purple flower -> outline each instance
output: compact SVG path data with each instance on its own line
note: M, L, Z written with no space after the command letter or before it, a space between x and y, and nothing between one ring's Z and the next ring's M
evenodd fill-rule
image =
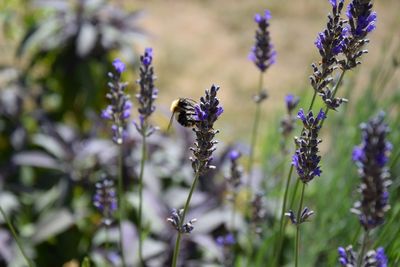
M387 167L385 166L388 161L391 145L385 138L389 131L388 127L384 122L384 113L380 113L377 117L372 118L368 123L361 124L362 136L362 143L354 148L352 156L358 167L358 172L361 177L361 183L358 190L361 194L362 200L355 203L352 210L359 218L360 222L366 230L373 229L384 222L384 215L389 208L388 199L389 192L387 188L390 184L390 175Z
M379 247L376 251L376 255L375 257L377 264L376 266L379 267L387 267L388 265L388 260L385 254L384 249L383 247Z
M301 108L298 112L297 118L301 119L303 122L303 123L306 122L306 118L304 112L305 111Z
M358 146L357 146L355 147L354 148L352 154L352 160L356 162L358 161L362 161L364 157L364 152L362 148Z
M114 60L112 64L113 65L115 70L118 74L122 74L125 70L125 65L121 60L117 58L117 59Z
M319 32L315 42L314 43L319 50L323 50L323 44L325 40L325 36L324 32L320 32L320 34Z
M237 191L242 182L242 177L243 171L242 166L238 163L238 159L241 157L241 153L239 151L235 150L231 150L229 153L230 163L230 174L226 177L224 178L226 179L230 195L228 197L229 200L233 201L233 203L235 203L235 199L236 197Z
M339 247L338 250L339 259L338 260L341 265L342 266L346 267L355 266L357 261L355 252L353 250L352 246L345 247L347 248Z
M234 238L233 234L230 233L224 236L218 236L216 239L216 243L220 246L231 246L235 244L236 242L235 238Z
M111 225L114 212L117 210L117 199L113 181L108 179L104 179L96 184L96 192L93 198L93 205L102 213L103 217L103 223L106 225Z
M255 37L256 41L254 46L253 46L249 55L249 59L254 62L254 64L261 70L259 71L265 72L270 66L276 62L276 53L270 39L269 26L269 21L271 18L271 14L269 10L266 10L264 16L257 14L255 15L254 20L258 25L258 29L256 31L256 35Z
M146 48L143 56L140 57L140 59L143 65L148 66L152 63L153 53L153 49L151 48Z
M130 116L130 109L132 108L132 104L129 99L129 95L125 91L127 84L121 81L121 73L125 70L125 65L119 59L115 59L113 63L116 73L109 72L108 77L112 80L108 83L109 91L106 95L106 97L109 101L110 104L101 112L101 117L106 120L109 120L113 122L112 127L112 131L113 135L112 139L116 144L121 145L126 135L127 120Z
M229 154L229 157L231 161L235 161L241 157L241 153L239 151L235 150L231 150Z
M113 116L113 107L110 105L108 105L106 109L102 110L101 117L102 119L111 120L112 120Z
M285 100L286 106L289 114L296 108L299 102L299 98L291 94L287 94L289 95L286 95Z
M217 93L219 89L219 86L212 85L210 89L205 91L205 96L201 97L198 105L195 106L195 116L194 114L195 124L193 129L196 135L196 141L194 145L191 149L193 151L192 166L193 170L197 173L203 173L209 169L215 167L210 164L212 159L212 154L215 149L215 144L218 142L212 139L219 132L213 129L215 121L219 118L223 110L217 97Z
M223 107L219 106L217 109L216 116L217 114L217 118L218 117L222 114L224 110Z
M346 16L347 14L348 20L347 31L345 35L345 38L342 44L342 51L346 58L346 60L341 61L342 68L346 70L354 68L361 63L359 60L362 55L368 51L364 47L368 42L367 35L371 32L376 29L377 16L377 12L372 11L373 3L369 0L362 1L360 0L352 0L347 7Z
M318 134L320 129L320 122L325 118L325 114L321 109L316 118L310 110L306 116L301 108L298 113L298 117L303 123L304 130L301 136L295 140L298 148L292 158L292 164L296 169L297 173L299 177L303 183L307 183L312 180L316 176L320 176L321 172L319 165L321 158L318 154L319 152L318 145L322 140L318 138Z
M199 105L196 105L195 108L195 112L194 119L197 121L203 121L207 119L207 115L205 111L203 111Z
M154 84L155 78L153 66L152 67L153 52L152 48L146 48L143 55L140 56L141 65L140 68L140 77L137 82L140 86L140 90L136 97L139 103L138 111L140 115L141 120L139 124L135 123L136 128L141 135L145 135L149 136L155 131L155 127L147 124L147 118L154 112L156 108L154 103L158 95L158 90Z

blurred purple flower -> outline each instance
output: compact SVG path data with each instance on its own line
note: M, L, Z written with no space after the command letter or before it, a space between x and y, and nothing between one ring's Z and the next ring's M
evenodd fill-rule
M258 25L258 29L256 31L255 40L256 38L255 44L251 50L249 55L249 59L254 62L254 63L260 70L260 71L264 72L272 65L276 62L276 52L274 49L270 39L269 26L269 21L271 18L271 14L269 10L266 10L264 16L257 14L255 15L254 20Z
M118 74L122 74L125 70L126 66L125 65L121 60L117 58L117 59L114 60L112 64L113 65L115 70Z

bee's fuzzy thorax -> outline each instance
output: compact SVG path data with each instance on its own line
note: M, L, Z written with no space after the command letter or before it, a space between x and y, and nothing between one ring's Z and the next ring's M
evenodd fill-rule
M180 98L175 100L171 103L170 110L172 112L176 112L179 105L179 103L181 100Z

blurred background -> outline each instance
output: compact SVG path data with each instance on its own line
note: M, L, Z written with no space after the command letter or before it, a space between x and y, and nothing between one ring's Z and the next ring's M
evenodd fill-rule
M257 154L258 179L271 178L259 184L265 192L269 221L273 219L281 191L275 187L283 177L288 158L282 150L279 126L285 108L284 97L290 92L301 97L300 107L308 106L312 93L308 78L312 71L310 65L320 59L314 44L317 33L325 28L330 6L329 1L313 0L281 1L197 0L121 1L79 0L63 1L4 0L0 4L0 117L0 201L12 218L24 239L28 240L29 255L35 255L39 266L59 266L71 260L80 261L84 255L108 258L99 252L101 236L96 239L98 229L92 229L100 220L90 203L94 183L103 172L115 177L115 151L108 140L108 128L98 115L105 104L107 76L112 60L118 57L129 65L123 79L129 82L128 90L133 99L138 88L135 82L138 76L138 57L146 47L152 47L159 95L153 121L162 130L151 143L154 159L149 163L149 169L155 166L148 181L149 210L155 209L157 214L147 214L148 218L157 215L155 231L150 235L156 249L148 254L160 255L160 251L168 251L172 238L164 233L171 229L163 223L171 207L179 206L176 195L185 196L190 182L190 165L178 171L179 162L170 162L165 158L178 158L185 163L189 153L175 147L191 145L188 133L176 127L173 137L164 135L170 116L169 104L178 97L199 98L213 83L221 86L220 97L225 112L216 125L222 132L217 136L220 143L216 162L220 164L210 177L215 178L215 184L200 186L198 203L212 195L216 202L204 210L212 211L208 220L226 208L222 183L227 168L226 154L233 145L247 153L252 118L255 108L252 97L256 92L259 72L247 57L254 42L255 25L253 15L271 9L271 38L277 52L277 62L266 73L264 82L270 98L262 104L263 118ZM324 130L323 156L325 177L308 188L308 200L319 215L313 222L315 227L308 227L310 238L305 242L304 266L335 266L337 246L351 243L351 227L356 228L357 218L348 213L357 183L356 170L350 161L351 148L360 141L358 125L381 109L387 111L394 147L400 143L399 134L400 73L398 69L400 57L400 0L386 0L373 3L378 16L377 30L370 35L369 53L363 56L361 66L345 76L343 92L350 102L341 110L332 115L332 120ZM125 153L126 188L137 183L138 137L132 130ZM16 248L2 223L0 231L0 265L21 266L21 262L12 258ZM211 226L199 230L198 246L206 247L221 230L225 218L216 218ZM386 244L383 238L380 244L388 247L391 260L400 260L400 239ZM292 242L288 242L281 264L290 266ZM136 193L130 192L131 218L135 218ZM399 174L397 151L393 152L392 173ZM392 199L398 200L400 182L395 182L392 188ZM392 223L382 231L388 236L398 230ZM215 256L203 253L199 261L203 265ZM398 217L400 206L394 204L391 223ZM328 203L326 196L337 189L338 197ZM155 257L158 265L169 261ZM293 232L289 231L287 239L293 240ZM320 229L319 234L310 234L313 229Z
M123 51L114 50L112 55L132 63L137 63L137 57L132 59L132 54L142 51L145 46L153 46L155 54L155 67L158 78L157 85L160 90L159 104L165 112L174 98L181 97L190 97L196 99L213 83L220 85L223 103L227 110L231 110L220 123L230 132L227 138L235 139L247 133L249 124L236 124L230 128L238 115L244 118L253 110L251 101L242 101L251 98L256 90L259 73L247 57L254 41L255 24L253 18L255 13L261 13L266 9L270 9L273 17L270 30L273 42L278 53L277 62L265 75L265 85L271 98L262 108L267 112L284 109L283 102L284 96L289 92L297 94L308 89L308 78L311 73L310 64L319 60L319 54L313 43L317 35L326 24L326 17L330 9L328 1L314 1L304 0L284 2L278 0L262 1L232 1L228 0L208 1L183 1L178 0L156 1L127 1L117 0L110 3L122 9L139 12L135 25L140 28L140 34L133 37ZM0 38L1 44L2 64L23 64L20 59L16 60L15 52L30 22L42 19L51 12L33 8L31 1L6 0L3 4L3 32ZM373 66L379 65L390 41L399 39L400 27L399 17L396 12L400 6L400 2L395 0L374 3L374 8L378 14L377 30L370 36L369 55L363 59L363 68L357 71L357 77L362 81L368 76ZM128 78L134 91L138 88L133 84L136 76L132 65L132 76ZM75 1L61 1L68 4ZM168 123L166 117L162 123Z

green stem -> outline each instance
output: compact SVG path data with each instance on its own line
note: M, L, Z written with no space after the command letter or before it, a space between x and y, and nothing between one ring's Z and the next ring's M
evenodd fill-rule
M281 230L279 232L281 237L283 229L283 224L284 220L283 220L286 208L288 195L290 183L291 182L291 178L293 170L293 165L291 165L288 175L285 189L284 194L284 198L281 212L280 229Z
M362 243L361 249L358 260L358 266L362 266L364 256L367 249L368 244L369 240L369 230L365 231L363 238L363 242Z
M355 244L358 238L362 227L360 223L357 228L357 230L354 235L352 239L352 242L349 244Z
M2 207L0 205L0 211L4 219L10 230L17 245L21 253L25 259L29 267L34 267L34 265L28 257L25 252L23 248L22 244L19 239L15 230L11 222L6 215Z
M314 89L314 93L312 99L310 103L310 105L308 109L308 111L311 111L312 110L316 97L317 93Z
M254 155L256 144L259 125L261 112L261 101L256 101L256 109L253 124L251 137L251 141L249 159L247 169L248 174L247 187L248 190L246 200L245 211L245 215L248 217L251 203L252 192L251 188L252 184L252 170L254 162ZM258 88L258 95L260 96L263 86L263 72L260 72ZM253 242L252 241L252 232L250 228L250 224L249 223L248 231L249 243ZM250 263L252 251L251 252L252 245L249 245L248 256L248 263Z
M396 166L397 162L400 158L400 149L397 154L393 157L392 163L390 165L390 169L391 169L395 168L393 167Z
M300 184L300 181L302 180L298 179L297 178L296 182L293 192L290 203L290 206L288 207L293 207L294 205L295 200L297 193L298 188Z
M195 172L195 177L191 186L188 197L186 201L181 219L179 226L178 235L176 240L174 252L173 257L172 266L175 267L177 266L177 261L179 254L181 238L182 234L180 230L181 229L185 219L193 193L197 183L200 175L198 171Z
M285 191L282 209L280 221L281 221L280 226L280 228L278 240L278 249L276 254L275 257L279 257L283 240L283 234L285 227L286 229L287 221L283 223L284 219L284 215L286 207L287 200L288 194L286 191L288 188L286 188ZM335 96L344 76L345 70L343 70L340 76L338 81L333 90L333 96ZM292 207L293 206L299 183L299 180L297 180L294 191L292 195L292 197L290 207ZM311 111L314 105L317 93L314 89L314 93L308 109L308 111ZM287 185L290 183L291 175L293 171L293 165L291 165L287 179ZM327 114L329 110L327 107L325 110L325 114ZM321 128L322 128L325 118L324 118L321 123ZM301 132L305 131L304 130L304 126L302 130Z
M236 207L236 192L234 192L233 195L232 205L231 222L231 229L232 233L235 233L235 223ZM236 239L236 236L235 237Z
M247 187L250 192L251 192L252 177L252 171L254 160L254 153L259 125L260 118L261 112L261 105L260 105L262 101L258 101L260 102L256 102L256 108L252 131L250 151L249 158L247 171L249 176L247 182ZM258 94L259 96L262 91L263 83L263 72L260 72L258 90ZM247 199L248 200L249 200L251 194L250 193Z
M291 165L286 181L286 185L285 187L284 194L283 203L280 216L280 224L278 240L277 249L275 254L273 258L274 258L274 262L273 266L277 266L275 265L278 264L281 250L282 249L283 241L283 237L284 221L284 216L286 209L287 202L289 189L293 170L293 165Z
M119 214L119 245L121 252L122 266L124 267L126 266L124 254L123 243L123 239L122 222L124 218L124 207L125 209L123 194L123 184L122 186L123 180L123 154L122 147L123 146L119 145L118 166L118 194Z
M141 265L144 266L143 251L142 252L143 247L143 243L142 222L142 216L143 196L143 182L144 168L147 151L146 150L146 135L145 130L143 130L142 137L142 157L140 166L139 183L139 208L138 221L139 241L139 257Z
M304 197L305 187L305 185L307 184L303 183L302 189L300 202L298 211L297 216L296 232L295 249L295 267L298 267L299 255L299 249L300 233L300 229L301 221L300 223L301 217L302 209Z
M332 91L332 97L334 98L337 92L337 90L342 82L344 75L346 71L347 70L343 70L340 76L338 81ZM325 118L321 121L320 128L322 128L325 121L325 119L327 116L330 109L327 106L325 109Z
M283 232L286 226L286 223L284 223L284 216L286 209L289 188L294 167L291 163L290 169L288 175L286 179L286 185L284 194L283 198L283 202L280 219L280 227L278 239L277 254L276 252L275 258L279 257L281 250L281 249L283 242ZM312 109L316 98L317 93L314 89L314 93L308 109L309 112ZM298 186L297 182L296 185L293 195L294 196L296 195ZM294 205L293 204L294 197L292 197L291 205L290 206ZM303 127L302 132L305 131Z
M108 225L105 225L105 248L108 253L109 247L109 230Z

